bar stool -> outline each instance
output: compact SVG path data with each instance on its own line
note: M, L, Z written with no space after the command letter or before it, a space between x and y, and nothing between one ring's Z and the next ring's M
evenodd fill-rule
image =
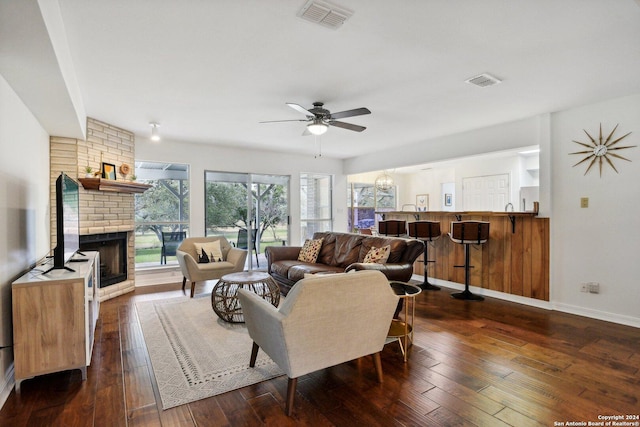
M441 235L440 222L432 221L416 221L408 224L409 231L409 235L414 238L421 239L424 243L424 252L423 256L424 270L424 283L418 286L424 290L440 290L441 288L428 282L428 263L434 263L436 260L428 260L428 245L438 239Z
M402 235L406 235L406 221L400 220L385 220L378 222L378 234L387 236L389 235L398 237ZM394 314L394 318L398 318L397 317L402 308L404 299L400 297L396 311Z
M458 222L451 222L451 230L449 234L452 241L460 244L464 244L465 258L465 265L453 267L465 267L465 291L451 294L452 298L474 301L483 301L484 297L469 292L470 268L474 268L470 264L470 245L483 244L489 239L489 222L475 221L460 221Z
M406 221L400 220L387 220L383 221L379 221L378 226L378 233L382 235L388 236L389 235L398 237L402 235L406 235Z

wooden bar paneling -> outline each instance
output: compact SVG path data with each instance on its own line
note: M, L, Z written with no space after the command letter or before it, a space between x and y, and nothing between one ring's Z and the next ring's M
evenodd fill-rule
M487 289L525 297L549 301L549 218L539 218L535 213L519 212L512 213L496 212L384 212L385 219L403 219L410 222L418 220L440 221L442 237L429 246L429 258L436 261L429 266L429 277L460 283L464 284L464 269L454 267L464 264L464 246L451 242L448 236L451 221L456 221L456 216L460 216L462 220L490 221L490 237L486 244L471 246L471 272L470 285ZM414 270L415 274L423 274L422 257L415 264Z
M526 228L526 224L523 220L516 228L516 233L512 232L511 261L510 267L511 279L511 293L516 295L525 296L523 286L523 268L524 246L523 236Z
M488 265L488 274L483 279L483 283L487 283L489 289L502 292L510 286L510 281L504 281L504 264L510 262L510 254L506 250L507 239L502 239L498 237L505 235L506 222L498 218L493 218L490 222L490 232L489 239L492 244L488 246L486 252L488 259L484 260Z
M549 300L549 218L540 218L536 221L532 221L534 229L532 233L532 253L540 253L542 258L541 262L536 264L532 262L531 271L532 283L531 287L532 297L538 299Z

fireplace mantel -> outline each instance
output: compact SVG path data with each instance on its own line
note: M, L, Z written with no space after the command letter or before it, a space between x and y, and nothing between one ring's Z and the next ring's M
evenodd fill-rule
M151 187L152 185L128 181L122 181L98 178L78 178L84 189L91 190L126 193L142 193Z

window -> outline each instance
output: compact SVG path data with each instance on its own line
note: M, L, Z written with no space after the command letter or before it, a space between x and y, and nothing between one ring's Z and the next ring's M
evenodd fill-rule
M138 181L153 185L149 190L135 196L135 257L136 267L143 267L158 266L162 264L176 264L175 251L175 240L163 258L163 232L167 241L168 232L173 232L175 236L188 235L189 223L189 165L177 164L135 161L135 174Z
M308 238L312 238L314 233L318 231L332 231L333 220L332 215L332 176L324 174L314 174L302 173L300 176L300 196L301 210L300 214L301 232L301 240L303 241Z
M387 190L380 190L376 188L374 184L360 183L351 183L347 191L348 199L349 213L348 224L349 230L356 232L360 229L375 227L376 218L375 212L396 211L396 190L395 186Z

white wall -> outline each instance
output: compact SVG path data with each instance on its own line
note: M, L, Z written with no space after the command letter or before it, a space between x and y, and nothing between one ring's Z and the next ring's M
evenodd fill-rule
M402 194L406 196L406 200L414 199L413 203L415 203L415 196L418 194L429 194L429 211L439 211L450 210L450 207L444 207L443 184L448 183L454 183L456 179L456 172L455 167L443 166L445 167L435 167L431 169L412 174L407 175L407 192ZM449 193L455 194L455 185ZM455 200L453 200L453 206L455 206ZM402 203L409 203L407 200Z
M583 157L567 154L582 149L571 140L589 141L582 129L597 137L600 122L605 138L617 123L619 126L614 136L620 137L629 132L634 132L616 145L640 145L640 94L551 114L552 198L552 240L551 297L558 307L565 310L640 326L640 266L638 255L640 242L640 147L617 151L632 162L612 158L619 175L606 164L600 178L596 164L585 176L586 164L571 167ZM601 294L581 293L578 288L582 282L600 282ZM589 208L580 208L580 197L589 197Z
M204 181L205 171L217 171L285 175L290 175L290 212L291 218L290 241L293 245L300 243L300 172L328 173L334 175L333 209L334 231L347 231L346 197L347 180L342 171L342 161L334 159L280 153L182 142L163 139L159 142L153 142L145 138L136 137L136 160L183 163L190 165L190 232L192 236L204 235L205 213L204 200Z
M0 76L0 150L3 154L0 158L0 338L0 346L12 345L11 292L11 283L38 260L47 254L50 248L49 218L50 214L49 197L49 136L8 84L4 77ZM0 408L6 399L13 385L13 351L9 349L0 350Z

